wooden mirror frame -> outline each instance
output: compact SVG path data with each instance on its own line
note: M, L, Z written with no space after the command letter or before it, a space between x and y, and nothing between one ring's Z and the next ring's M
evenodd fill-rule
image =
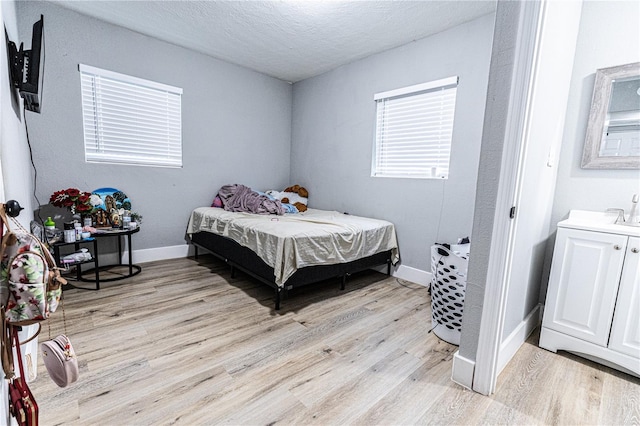
M589 169L640 169L640 157L603 157L599 156L600 149L612 88L612 84L613 80L636 76L640 76L640 62L628 64L609 68L597 69L588 124L582 162L582 168Z

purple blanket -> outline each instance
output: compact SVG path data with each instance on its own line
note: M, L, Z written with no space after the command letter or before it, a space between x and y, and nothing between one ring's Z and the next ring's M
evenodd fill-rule
M283 215L286 211L279 200L272 199L265 195L258 193L243 185L237 184L222 186L218 193L222 201L225 210L235 212L246 212L260 214L270 214Z

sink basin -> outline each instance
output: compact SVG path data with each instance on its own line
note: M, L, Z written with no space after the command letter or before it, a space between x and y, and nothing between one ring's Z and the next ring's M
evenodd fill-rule
M577 210L571 210L568 218L557 225L566 228L583 229L631 236L640 236L640 226L635 226L628 224L616 224L615 222L618 216L616 212L600 212Z

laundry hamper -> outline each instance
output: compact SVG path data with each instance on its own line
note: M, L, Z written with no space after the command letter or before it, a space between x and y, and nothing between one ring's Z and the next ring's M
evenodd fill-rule
M469 252L469 244L453 245L450 250L441 245L435 245L431 247L431 270L432 274L431 285L431 300L432 330L440 339L455 345L459 345L461 332L464 300L465 294Z

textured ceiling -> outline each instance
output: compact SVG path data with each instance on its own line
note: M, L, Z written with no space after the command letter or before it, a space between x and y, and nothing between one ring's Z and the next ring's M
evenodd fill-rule
M320 0L275 1L55 1L55 3L74 11L233 63L240 65L289 82L296 82L322 73L347 63L436 33L495 11L496 1L342 1Z

